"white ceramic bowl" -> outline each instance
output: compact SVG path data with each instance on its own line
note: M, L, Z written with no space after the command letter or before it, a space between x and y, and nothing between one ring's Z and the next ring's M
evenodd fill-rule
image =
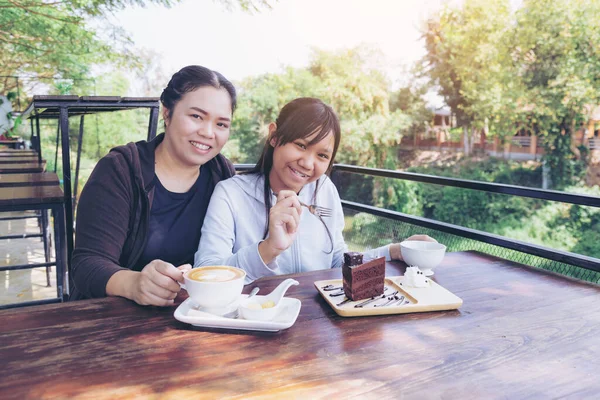
M446 246L437 242L419 241L405 241L400 243L402 256L406 264L419 267L426 276L434 275L432 269L438 266L443 259L446 251Z
M242 300L239 307L239 311L242 317L243 318L248 320L265 321L270 321L276 316L280 309L281 301L274 306L269 308L262 308L262 304L271 300L265 296L254 296L253 298L246 300L247 299Z
M283 297L288 289L292 286L299 285L299 282L293 279L288 278L280 283L272 292L265 296L259 296L249 297L242 300L239 306L239 311L242 317L247 320L268 321L272 320L279 312L282 306ZM272 303L273 307L262 308L267 303Z

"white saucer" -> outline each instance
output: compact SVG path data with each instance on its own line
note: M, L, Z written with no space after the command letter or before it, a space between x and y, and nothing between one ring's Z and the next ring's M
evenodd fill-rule
M274 319L269 321L246 320L241 318L233 319L207 313L194 308L191 299L187 299L176 308L174 315L175 319L195 326L202 327L241 330L266 331L274 332L291 327L295 322L299 314L301 303L298 299L287 297L282 298L281 309ZM265 296L254 296L258 299ZM247 295L242 295L241 298L247 297Z

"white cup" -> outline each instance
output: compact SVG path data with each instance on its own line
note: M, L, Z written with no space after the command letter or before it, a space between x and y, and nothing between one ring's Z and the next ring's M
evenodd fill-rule
M184 274L184 280L185 284L181 286L187 291L189 296L196 305L200 306L203 310L213 314L222 315L231 311L237 308L244 285L246 274L244 270L235 267L227 266L204 266L191 269Z
M421 269L425 276L430 276L434 274L433 269L440 265L445 255L446 250L446 246L437 242L407 240L400 243L401 252L404 262L410 266L416 266Z

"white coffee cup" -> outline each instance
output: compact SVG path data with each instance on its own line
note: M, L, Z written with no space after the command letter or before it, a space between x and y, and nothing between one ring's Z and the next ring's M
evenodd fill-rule
M227 266L204 266L191 269L184 274L184 280L185 284L181 286L187 291L189 296L195 304L199 306L205 311L215 314L222 315L237 308L244 285L246 274L244 270L235 267Z
M440 265L445 255L446 250L446 246L438 242L406 240L400 243L401 252L404 262L410 266L416 266L421 269L425 276L430 276L434 274L433 269Z

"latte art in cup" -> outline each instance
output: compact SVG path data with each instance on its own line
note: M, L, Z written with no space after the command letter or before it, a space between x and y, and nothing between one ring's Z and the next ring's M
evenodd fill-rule
M244 272L240 269L226 266L216 266L214 267L205 267L194 269L188 274L189 278L195 281L206 282L225 282L242 278L244 276Z
M201 308L201 310L218 315L223 315L237 308L244 285L246 274L244 270L230 266L221 265L217 266L203 266L194 268L183 274L185 284L182 286L187 292L193 303Z

